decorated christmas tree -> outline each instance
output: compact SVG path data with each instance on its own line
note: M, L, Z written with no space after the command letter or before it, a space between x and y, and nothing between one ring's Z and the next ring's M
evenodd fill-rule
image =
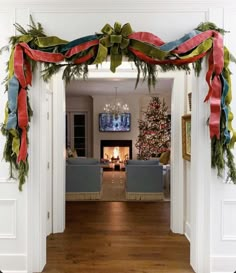
M157 97L152 97L147 109L144 113L143 120L138 120L140 133L139 131L138 139L135 145L138 150L138 159L148 159L151 157L158 157L165 151L169 150L170 146L170 129L171 127L170 122L170 118L167 113L167 107L164 100L162 101Z

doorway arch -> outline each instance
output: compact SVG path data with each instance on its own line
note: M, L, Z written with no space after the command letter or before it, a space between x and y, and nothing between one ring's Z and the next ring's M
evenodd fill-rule
M38 128L38 133L33 134L30 141L32 148L41 138L41 148L46 148L47 144L44 137L43 122L43 118L47 114L43 112L43 99L45 90L51 87L53 95L53 135L58 137L53 137L53 201L53 233L63 232L65 228L65 181L64 177L65 167L65 156L64 152L65 142L65 124L63 125L65 110L65 88L60 73L53 78L51 83L47 85L37 76L38 81L41 89L36 91L41 94L41 98L35 98L35 102L38 104L33 106L37 112L37 106L41 112L41 120L40 125L42 129ZM162 73L159 77L168 78L173 78L172 98L171 107L172 118L171 137L171 146L173 150L171 154L171 221L171 230L175 233L184 234L184 211L185 207L184 200L184 175L181 142L181 117L184 113L185 92L179 92L179 90L186 90L186 78L184 72L170 72ZM40 209L40 216L38 220L33 221L31 226L33 233L38 231L40 234L37 241L34 240L34 244L32 253L41 253L33 256L33 265L34 271L42 269L46 262L46 228L45 230L47 216L46 203L46 196L42 193L46 191L46 181L43 176L45 165L40 164L37 171L41 173L40 186L37 188L31 184L29 188L33 191L30 194L30 206L33 210ZM119 77L136 78L136 72L130 66L130 64L125 64L119 70L116 76ZM90 78L109 77L114 77L106 67L98 69L91 69L90 74ZM35 200L39 200L40 208L35 208ZM32 161L35 162L37 155L33 152ZM36 169L33 169L30 175L34 175ZM43 161L43 154L39 161ZM31 235L35 238L35 235Z

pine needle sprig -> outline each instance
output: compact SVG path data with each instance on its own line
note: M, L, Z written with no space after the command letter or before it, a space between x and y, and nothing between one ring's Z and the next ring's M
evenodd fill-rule
M236 168L234 160L234 157L232 152L230 148L228 147L230 146L227 146L226 151L227 162L228 172L228 179L229 177L231 181L235 184L236 184Z
M209 30L214 30L222 34L223 36L225 33L229 33L229 31L227 31L221 28L217 27L214 23L210 22L204 22L200 23L197 27L196 30L198 30L202 32Z
M62 67L68 65L66 64L50 63L44 63L44 68L41 72L41 76L45 82L48 82L50 80L52 76L58 73Z

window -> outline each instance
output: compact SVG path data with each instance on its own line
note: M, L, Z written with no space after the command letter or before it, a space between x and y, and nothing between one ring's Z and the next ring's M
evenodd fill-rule
M68 121L67 132L67 146L70 146L71 148L76 150L78 156L87 156L88 152L87 145L88 142L87 137L87 113L69 112L67 112Z

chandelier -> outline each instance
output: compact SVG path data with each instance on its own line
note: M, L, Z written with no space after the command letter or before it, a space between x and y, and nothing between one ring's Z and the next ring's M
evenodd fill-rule
M129 108L127 104L122 104L122 103L117 97L117 91L118 87L114 87L115 89L115 98L113 102L108 104L105 104L104 108L104 112L109 113L115 115L121 114L123 113L127 113L129 110Z

